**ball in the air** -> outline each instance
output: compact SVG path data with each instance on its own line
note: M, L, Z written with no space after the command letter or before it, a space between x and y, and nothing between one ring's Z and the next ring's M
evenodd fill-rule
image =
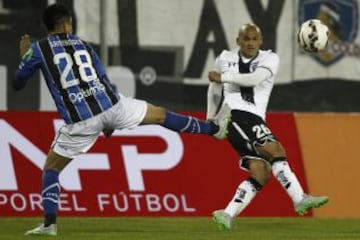
M324 49L327 45L329 37L330 31L329 33L329 28L318 19L311 19L302 23L299 29L298 28L297 37L298 43L303 50L310 52L316 52Z

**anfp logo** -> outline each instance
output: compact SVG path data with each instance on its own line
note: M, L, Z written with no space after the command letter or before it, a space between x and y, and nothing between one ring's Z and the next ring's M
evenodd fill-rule
M138 146L132 144L119 146L119 150L123 156L128 186L130 191L145 191L145 185L143 172L149 170L164 171L172 169L181 162L184 152L184 146L181 138L179 134L157 125L144 125L131 130L114 131L114 136L132 136L137 137L156 136L164 140L167 144L167 148L163 152L157 153L148 153L139 151ZM24 136L19 131L4 120L0 118L0 132L2 135L0 139L0 191L19 191L17 179L20 175L16 174L14 160L12 156L11 147L15 148L21 153L40 170L43 168L46 158L46 154L39 149L36 145ZM110 169L110 160L107 153L87 153L79 156L66 167L60 174L60 182L63 189L70 191L82 191L82 183L80 175L80 170L101 170L106 171ZM62 126L64 120L54 119L54 129L57 130Z
M356 44L352 44L357 35L358 29L358 5L356 0L345 0L347 1L339 0L299 0L299 25L303 22L309 19L319 19L329 27L330 33L328 47L324 50L315 54L310 54L313 58L323 65L328 66L338 61L347 54L351 55L354 47L357 48Z

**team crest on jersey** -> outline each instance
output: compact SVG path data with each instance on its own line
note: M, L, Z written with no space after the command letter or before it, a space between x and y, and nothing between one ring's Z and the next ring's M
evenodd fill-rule
M358 5L356 0L299 0L299 25L306 20L315 18L319 19L329 27L330 35L328 45L326 49L318 53L310 54L313 58L323 65L328 66L336 62L346 55L352 55L360 47L354 41L356 38L358 30Z
M257 67L259 63L259 61L255 61L257 62L252 62L250 68L250 72L256 71L255 70Z

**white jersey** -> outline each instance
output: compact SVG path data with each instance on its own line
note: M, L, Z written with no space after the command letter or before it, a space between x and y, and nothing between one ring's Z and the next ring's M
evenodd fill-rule
M251 60L250 64L241 60L239 64L240 57L238 49L233 51L223 50L222 53L216 58L215 65L215 71L222 73L252 73L257 68L264 68L270 71L269 77L254 86L242 87L234 83L223 83L224 89L224 104L226 104L232 109L236 109L250 112L259 116L264 119L270 95L273 87L279 64L279 59L278 55L270 50L265 51L260 49L257 56ZM240 72L239 65L243 66ZM245 72L243 67L247 66Z

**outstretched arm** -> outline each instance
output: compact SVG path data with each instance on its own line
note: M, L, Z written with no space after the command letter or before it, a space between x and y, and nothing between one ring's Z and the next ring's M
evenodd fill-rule
M270 70L266 68L262 67L258 67L254 72L250 73L221 73L223 74L213 71L209 72L208 77L211 82L220 83L232 83L236 84L240 86L248 87L255 86L266 79L270 77L272 74Z

